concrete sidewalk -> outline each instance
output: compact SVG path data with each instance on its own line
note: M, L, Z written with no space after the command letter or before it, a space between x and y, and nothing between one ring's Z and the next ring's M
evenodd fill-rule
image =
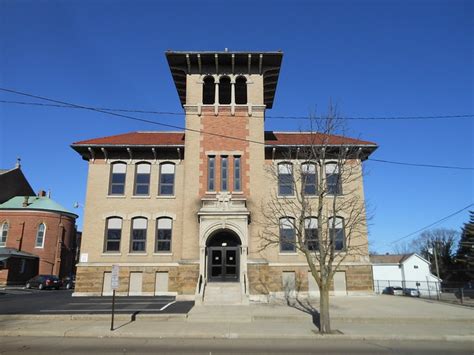
M371 297L333 297L331 311L333 329L337 329L341 334L321 336L317 334L316 320L317 316L311 313L311 306L304 302L297 303L292 307L285 304L253 304L249 306L196 306L185 316L155 315L138 314L133 322L130 316L122 315L116 318L115 330L110 332L110 317L89 315L71 317L62 315L35 316L31 317L0 316L0 336L53 336L76 337L122 337L145 338L310 338L319 337L341 339L418 340L437 340L474 342L474 309L403 297L385 296Z

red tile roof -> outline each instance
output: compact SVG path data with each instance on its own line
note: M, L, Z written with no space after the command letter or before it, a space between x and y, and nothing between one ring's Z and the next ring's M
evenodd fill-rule
M117 135L98 138L81 141L73 143L73 146L110 145L117 145L121 146L146 145L154 146L167 145L184 145L185 132L162 132L133 132ZM285 145L304 145L315 144L338 145L359 145L376 146L376 144L371 142L352 138L334 135L327 135L319 133L279 132L265 131L265 144L270 146Z
M318 144L331 145L371 145L376 146L376 143L342 136L325 134L313 132L281 132L265 131L265 145L309 145L313 144L318 145Z
M84 145L134 145L148 145L152 146L167 145L184 145L184 132L132 132L123 134L92 139L77 142L73 143L73 146Z

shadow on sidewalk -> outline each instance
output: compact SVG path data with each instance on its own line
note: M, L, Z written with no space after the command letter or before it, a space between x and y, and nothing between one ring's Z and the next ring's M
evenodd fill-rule
M111 331L114 331L126 326L127 325L133 323L136 319L137 314L141 313L139 312L141 311L138 311L134 312L131 316L131 317L130 321L127 322L117 327L113 327L115 328Z
M287 305L298 310L308 314L312 316L312 321L315 326L320 330L320 314L318 310L312 306L308 299L307 299L303 301L298 298L299 297L293 298L292 298L287 295L285 296Z

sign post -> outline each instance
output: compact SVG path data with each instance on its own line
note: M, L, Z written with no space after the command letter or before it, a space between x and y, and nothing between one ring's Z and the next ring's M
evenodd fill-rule
M114 321L115 301L115 293L117 288L118 290L119 282L119 265L114 264L113 266L112 264L111 281L111 288L113 292L112 297L112 309L111 322L111 326L110 330L113 331L114 329Z

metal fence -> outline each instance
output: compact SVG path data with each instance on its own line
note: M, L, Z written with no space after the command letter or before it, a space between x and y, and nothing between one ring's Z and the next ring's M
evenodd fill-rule
M474 300L465 295L463 289L463 284L459 283L442 283L435 281L419 281L381 280L374 280L374 291L378 294L382 294L387 287L400 287L405 290L409 288L418 290L421 298L436 300L458 304L462 304L472 306L474 306Z

